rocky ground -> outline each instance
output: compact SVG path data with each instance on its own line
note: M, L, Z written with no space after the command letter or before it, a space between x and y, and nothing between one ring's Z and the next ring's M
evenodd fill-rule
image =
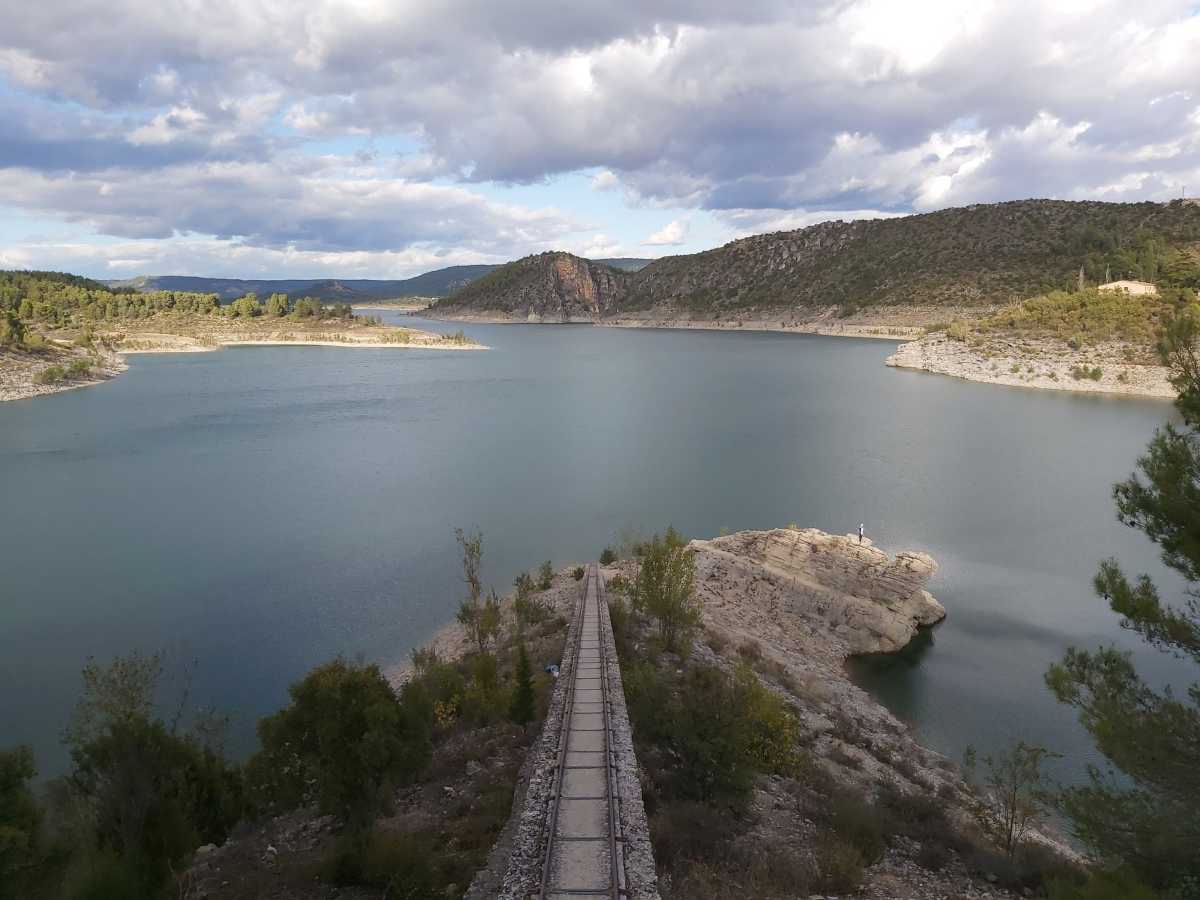
M21 399L99 384L124 371L128 367L118 355L99 349L91 353L72 346L48 342L45 347L35 351L0 348L0 402ZM75 361L86 361L91 365L86 373L66 376L61 380L39 384L38 375L56 366L65 370Z
M856 535L830 535L816 530L787 528L735 534L689 545L696 551L696 592L703 602L704 637L691 651L697 661L729 669L748 661L769 688L785 698L801 717L806 749L819 767L814 777L827 788L816 792L775 776L760 778L755 788L750 830L736 839L755 849L778 847L780 853L814 852L823 797L852 791L868 798L886 790L932 802L950 824L968 834L974 826L969 810L974 798L953 762L917 743L907 726L849 680L843 664L850 655L899 650L922 628L938 621L947 613L924 589L937 564L920 552L885 553L868 540L860 543ZM976 858L929 847L906 837L896 837L880 860L868 868L861 890L833 896L925 900L1016 897L1022 892L1005 890ZM673 884L666 873L662 890L665 897L721 895L699 892L698 886ZM627 561L606 573L632 579L635 566Z
M1045 389L1131 395L1170 399L1177 395L1168 380L1168 371L1164 366L1148 364L1143 358L1130 359L1128 348L1119 343L1074 349L1059 341L993 339L973 342L955 340L942 333L935 333L901 345L887 361L887 365L952 376L985 383ZM1092 376L1100 369L1098 379Z

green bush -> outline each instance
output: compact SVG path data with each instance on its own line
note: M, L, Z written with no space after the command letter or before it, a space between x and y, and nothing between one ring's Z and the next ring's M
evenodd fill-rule
M24 324L13 310L0 310L0 347L15 346L21 345L25 342L26 332Z
M703 617L700 603L693 593L695 573L695 560L684 539L670 527L662 539L657 534L645 546L637 577L634 594L635 607L647 613L656 623L659 638L665 649L686 654L690 644L692 633Z
M33 379L36 384L54 384L59 383L65 380L67 376L66 370L62 367L58 365L52 365L36 373Z
M550 589L552 585L554 573L551 561L548 560L543 563L539 569L538 584L538 588L543 591Z
M258 728L262 749L251 765L254 771L276 773L264 787L284 807L303 801L311 783L322 811L339 816L356 831L367 827L383 804L387 787L415 776L428 761L430 751L428 726L414 710L405 709L376 666L356 666L339 659L317 668L290 688L291 705L273 715L260 720Z
M613 564L617 558L616 554L610 547L605 547L600 555L599 560L600 564L605 566Z
M37 847L41 814L30 787L30 783L36 773L31 749L26 746L19 746L11 750L0 752L0 900L6 900L20 896L18 880L31 864Z
M582 580L585 574L585 568L582 566L577 566L572 573L574 580L578 581Z

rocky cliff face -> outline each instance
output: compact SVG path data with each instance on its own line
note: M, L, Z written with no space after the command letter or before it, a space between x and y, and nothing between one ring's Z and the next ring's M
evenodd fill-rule
M856 536L830 535L814 529L778 529L742 532L708 541L692 541L697 553L697 584L705 603L719 608L738 601L744 617L764 616L797 631L818 654L836 656L897 651L907 645L920 626L932 625L945 617L945 609L924 589L938 566L928 554L906 551L891 557L868 541L860 543Z
M551 252L528 257L507 265L472 283L434 307L438 312L453 315L477 315L538 322L596 322L614 308L618 298L626 289L630 273L569 254Z

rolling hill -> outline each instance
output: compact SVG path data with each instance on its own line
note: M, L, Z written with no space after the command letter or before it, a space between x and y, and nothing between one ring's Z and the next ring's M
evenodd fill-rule
M140 292L175 291L217 294L224 302L252 293L264 296L278 292L294 297L309 296L328 302L364 303L384 300L417 297L424 298L445 297L502 266L493 264L451 266L431 271L408 279L390 280L362 279L243 279L189 276L140 276L131 279L108 281L107 285L112 288L131 288ZM632 258L617 258L595 261L626 271L637 271L652 260Z
M600 317L644 315L659 320L690 318L732 318L838 309L844 316L866 307L945 306L991 307L1079 284L1095 284L1121 274L1169 285L1200 287L1200 205L1193 201L1123 204L1082 201L1029 200L971 206L891 219L826 222L798 230L747 237L706 252L662 258L613 282L598 309ZM450 315L511 310L511 316L554 318L556 308L586 308L588 297L563 295L570 287L551 265L531 266L532 257L512 263L437 303L437 310Z

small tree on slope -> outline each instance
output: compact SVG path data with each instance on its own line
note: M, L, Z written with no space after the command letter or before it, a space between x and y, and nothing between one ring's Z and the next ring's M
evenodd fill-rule
M514 676L515 685L509 712L510 720L523 727L534 718L534 692L531 666L525 644L520 643Z

